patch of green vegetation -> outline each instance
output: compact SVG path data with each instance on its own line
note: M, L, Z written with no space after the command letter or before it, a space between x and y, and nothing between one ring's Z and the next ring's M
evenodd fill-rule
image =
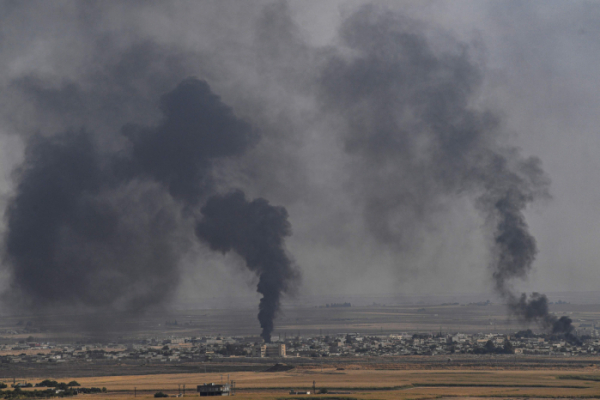
M80 393L90 394L91 393L105 393L106 389L95 388L67 389L68 390L54 389L38 390L28 391L24 391L19 387L17 387L13 390L0 390L0 398L7 399L37 398L64 397L74 396Z
M556 377L558 378L557 379L580 380L589 381L600 381L600 376L594 375L561 375Z

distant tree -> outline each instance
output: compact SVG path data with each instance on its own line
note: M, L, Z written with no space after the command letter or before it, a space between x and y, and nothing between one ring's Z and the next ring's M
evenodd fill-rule
M76 386L80 386L80 384L76 381L71 381L66 385L70 387Z
M56 387L58 386L58 382L53 380L46 379L35 385L37 387Z
M508 339L505 339L503 346L504 347L503 352L506 354L514 354L515 352L514 346L511 343Z
M487 353L494 353L496 350L496 348L494 344L491 340L488 340L485 345L484 347Z
M162 392L156 392L154 395L155 398L158 398L169 397L168 395Z

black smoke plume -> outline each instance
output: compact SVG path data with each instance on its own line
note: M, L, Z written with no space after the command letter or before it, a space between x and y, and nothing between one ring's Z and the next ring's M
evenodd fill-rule
M549 312L548 300L545 295L533 292L529 298L523 293L518 299L511 293L508 294L508 303L513 312L524 322L535 322L553 335L565 338L568 341L575 344L581 344L580 339L573 333L575 329L570 318L565 315L559 318Z
M244 259L247 267L259 277L257 291L263 295L260 301L258 318L262 328L261 336L266 342L270 342L274 319L279 309L281 295L289 290L291 285L298 277L298 273L284 248L284 239L291 234L291 228L285 208L272 206L264 199L260 198L250 201L246 200L244 193L238 190L228 194L211 196L201 210L202 216L196 227L196 235L210 245L211 249L225 253L233 250Z
M536 320L549 329L570 329L560 324L549 315L545 296L534 295L529 301L514 294L510 282L528 277L537 253L536 241L529 231L524 212L529 205L538 199L548 197L549 180L542 169L540 160L534 157L524 158L518 149L503 145L501 139L503 133L500 119L490 111L477 107L476 97L482 82L482 71L470 55L469 47L431 29L423 24L374 6L364 6L341 25L340 38L344 52L332 51L321 77L321 98L326 108L337 113L344 125L343 136L346 151L354 157L357 163L352 185L362 197L366 224L380 241L405 250L415 246L415 240L424 222L431 219L449 197L470 196L485 220L489 236L492 274L497 292L508 301L511 310L524 320Z
M212 170L212 162L216 159L241 155L256 142L257 138L250 125L243 120L236 117L230 107L221 102L220 98L213 93L206 82L192 78L180 83L175 90L163 96L160 101L160 108L164 116L162 122L156 127L144 127L137 125L124 126L123 132L130 140L132 145L131 154L132 167L129 172L134 176L146 175L164 184L174 198L192 206L199 202L203 194L213 192L214 184Z
M140 311L154 304L161 304L172 295L179 281L178 254L186 249L179 248L182 217L193 215L194 208L214 191L213 161L243 154L258 139L250 125L236 116L211 90L206 82L192 78L183 81L159 100L163 117L156 126L126 125L121 132L126 139L126 146L117 151L101 147L91 132L85 130L71 131L51 136L35 135L28 141L25 160L15 173L16 192L5 212L7 230L4 239L4 258L12 268L14 293L22 295L27 306L34 308L62 306L97 311ZM203 210L207 219L198 227L199 237L207 240L211 247L225 252L228 244L246 259L249 268L260 273L259 291L264 294L259 316L266 340L271 331L281 292L286 290L295 274L283 249L283 239L292 233L285 209L271 206L262 198L247 204L241 191L229 196L212 196ZM231 238L209 235L212 222L225 218L219 211L225 212ZM182 205L190 212L178 213Z
M51 137L34 136L30 139L26 150L25 161L14 174L18 182L16 192L5 212L7 231L4 241L5 258L12 267L14 289L23 294L25 305L37 310L47 307L68 306L127 311L136 311L161 302L171 295L178 281L177 254L173 239L177 217L165 206L169 201L152 185L123 185L117 182L111 168L111 158L101 155L88 131L65 132Z

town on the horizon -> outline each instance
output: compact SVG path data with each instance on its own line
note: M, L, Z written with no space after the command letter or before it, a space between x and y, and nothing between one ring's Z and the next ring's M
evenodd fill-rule
M463 354L476 354L551 355L574 356L596 355L600 354L600 335L596 326L580 327L577 335L569 338L544 334L536 334L530 330L523 330L510 335L497 333L446 333L438 332L416 333L403 333L380 335L353 333L346 333L310 336L280 337L267 345L255 337L215 336L193 337L173 337L143 339L125 343L60 343L25 341L12 345L6 344L0 346L0 363L59 363L83 361L88 362L103 360L134 360L155 363L200 362L229 357L292 358L409 356L414 355L425 356Z

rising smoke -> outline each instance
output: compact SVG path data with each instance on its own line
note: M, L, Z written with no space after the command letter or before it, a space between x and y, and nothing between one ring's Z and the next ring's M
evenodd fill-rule
M52 137L33 136L27 146L25 161L16 173L17 191L6 210L7 232L4 239L6 260L12 267L14 289L20 292L26 305L38 310L48 307L84 306L92 308L136 311L162 302L172 294L179 276L176 266L178 260L174 237L176 217L166 206L169 202L153 185L135 184L121 186L112 174L109 157L101 156L87 131L61 133Z
M165 185L172 196L190 206L196 205L204 194L214 191L214 178L211 172L214 160L221 158L241 155L256 142L257 136L252 130L249 124L235 116L232 109L223 103L210 89L206 82L195 79L187 79L179 84L175 90L161 98L160 107L165 119L156 127L149 128L136 125L128 125L123 128L123 134L131 140L131 155L132 167L128 170L133 176L146 175Z
M346 151L358 159L356 178L357 191L364 194L364 216L373 234L383 242L405 249L414 243L415 236L423 222L431 218L445 198L467 195L473 198L476 206L485 219L490 237L491 268L496 290L508 303L511 310L524 320L536 321L553 330L569 331L569 324L559 323L548 313L546 297L535 295L528 302L526 296L518 297L511 288L511 281L528 277L537 252L536 241L529 232L524 213L528 205L540 198L548 197L549 181L536 157L523 158L518 149L500 145L502 128L498 117L474 105L474 98L482 82L481 70L470 55L468 46L445 38L445 45L441 51L430 44L430 38L436 35L419 23L371 6L365 6L343 23L339 36L346 51L336 52L330 57L321 79L321 96L327 108L336 112L345 121L343 138Z
M189 77L160 99L160 108L164 118L153 128L129 123L121 131L128 140L127 146L118 152L103 152L87 131L69 132L48 137L34 136L28 141L25 161L16 174L17 190L6 211L5 259L13 267L13 287L31 307L75 306L96 311L139 311L164 302L171 296L179 282L178 232L183 219L193 215L196 206L215 191L213 164L215 160L241 155L257 141L257 134L213 93L206 82ZM285 208L271 206L263 199L247 202L242 191L229 196L212 196L202 211L206 218L198 227L198 236L216 250L225 251L232 248L246 259L248 268L260 274L258 291L262 294L259 317L265 339L269 339L280 298L298 276L283 250L283 240L292 233ZM216 229L223 228L218 222L225 217L230 239L219 237ZM186 211L182 218L177 211L182 205Z
M535 322L552 334L563 337L571 343L581 344L580 340L573 332L575 329L570 318L566 316L558 317L549 313L548 300L545 295L533 292L529 298L523 293L518 299L511 293L507 294L508 300L508 304L513 313L524 322Z
M502 143L507 134L500 117L477 104L484 78L473 48L428 25L369 5L345 17L333 47L314 49L296 31L286 2L270 4L252 29L258 3L207 2L199 7L136 1L130 6L74 6L69 10L43 4L53 18L34 19L36 7L26 6L25 18L5 18L4 39L16 49L56 47L34 35L7 35L15 22L30 19L51 32L73 31L58 15L70 10L69 18L86 18L73 36L85 44L86 52L56 52L58 58L70 54L63 63L36 50L2 57L4 69L19 72L11 87L25 94L25 101L1 98L17 116L23 102L40 113L33 118L25 112L20 124L44 133L27 139L26 159L15 174L15 192L6 211L5 259L12 268L14 290L33 306L76 305L93 309L139 310L169 300L181 279L178 264L190 238L203 241L218 252L236 252L259 278L263 338L268 339L281 295L294 287L296 274L282 246L290 231L285 212L261 199L249 200L240 192L218 195L236 186L292 207L303 202L297 221L305 224L304 232L294 223L296 235L315 236L315 226L322 227L319 238L305 243L338 246L341 254L351 253L345 234L355 230L363 238L362 226L353 220L359 214L373 237L395 251L404 277L404 254L414 250L447 202L469 197L485 221L494 286L517 317L559 333L572 334L569 318L557 319L549 313L545 295L518 295L511 284L530 275L538 246L528 227L524 212L533 203L548 196L549 181L538 160ZM245 106L244 121L214 94L205 82L189 78L160 99L160 114L154 108L155 99L191 73L210 77L231 104ZM216 173L221 160L238 160L245 175L234 183ZM224 34L217 32L222 21L203 9L215 6L221 16L244 15ZM133 22L123 31L107 32L117 12ZM145 26L153 16L160 20L170 14L173 31ZM39 77L17 67L39 58L53 62L40 62ZM308 182L307 163L319 174L320 183ZM251 227L267 230L270 240L248 234ZM229 220L228 212L241 215L231 226L220 226L218 221ZM258 139L254 126L261 127L261 148L249 156ZM257 261L252 249L264 248L265 258ZM337 146L333 132L339 127L343 152ZM196 235L186 231L185 223L197 224ZM325 128L317 123L332 117L337 119ZM335 218L314 222L322 216L339 212ZM230 238L218 236L226 229L235 230ZM192 70L185 61L196 51ZM317 110L310 110L316 93ZM334 275L350 276L345 269ZM69 130L63 126L87 127ZM23 123L34 119L39 125Z
M201 210L203 217L196 226L196 233L199 238L207 242L213 250L225 253L233 250L244 259L248 268L259 276L257 291L263 295L260 301L258 318L262 328L262 337L266 342L270 342L274 319L279 309L281 295L289 290L292 283L297 280L298 274L284 248L284 238L291 235L291 228L285 208L271 206L266 200L261 198L250 201L246 200L244 193L239 190L225 195L217 195L210 198Z

